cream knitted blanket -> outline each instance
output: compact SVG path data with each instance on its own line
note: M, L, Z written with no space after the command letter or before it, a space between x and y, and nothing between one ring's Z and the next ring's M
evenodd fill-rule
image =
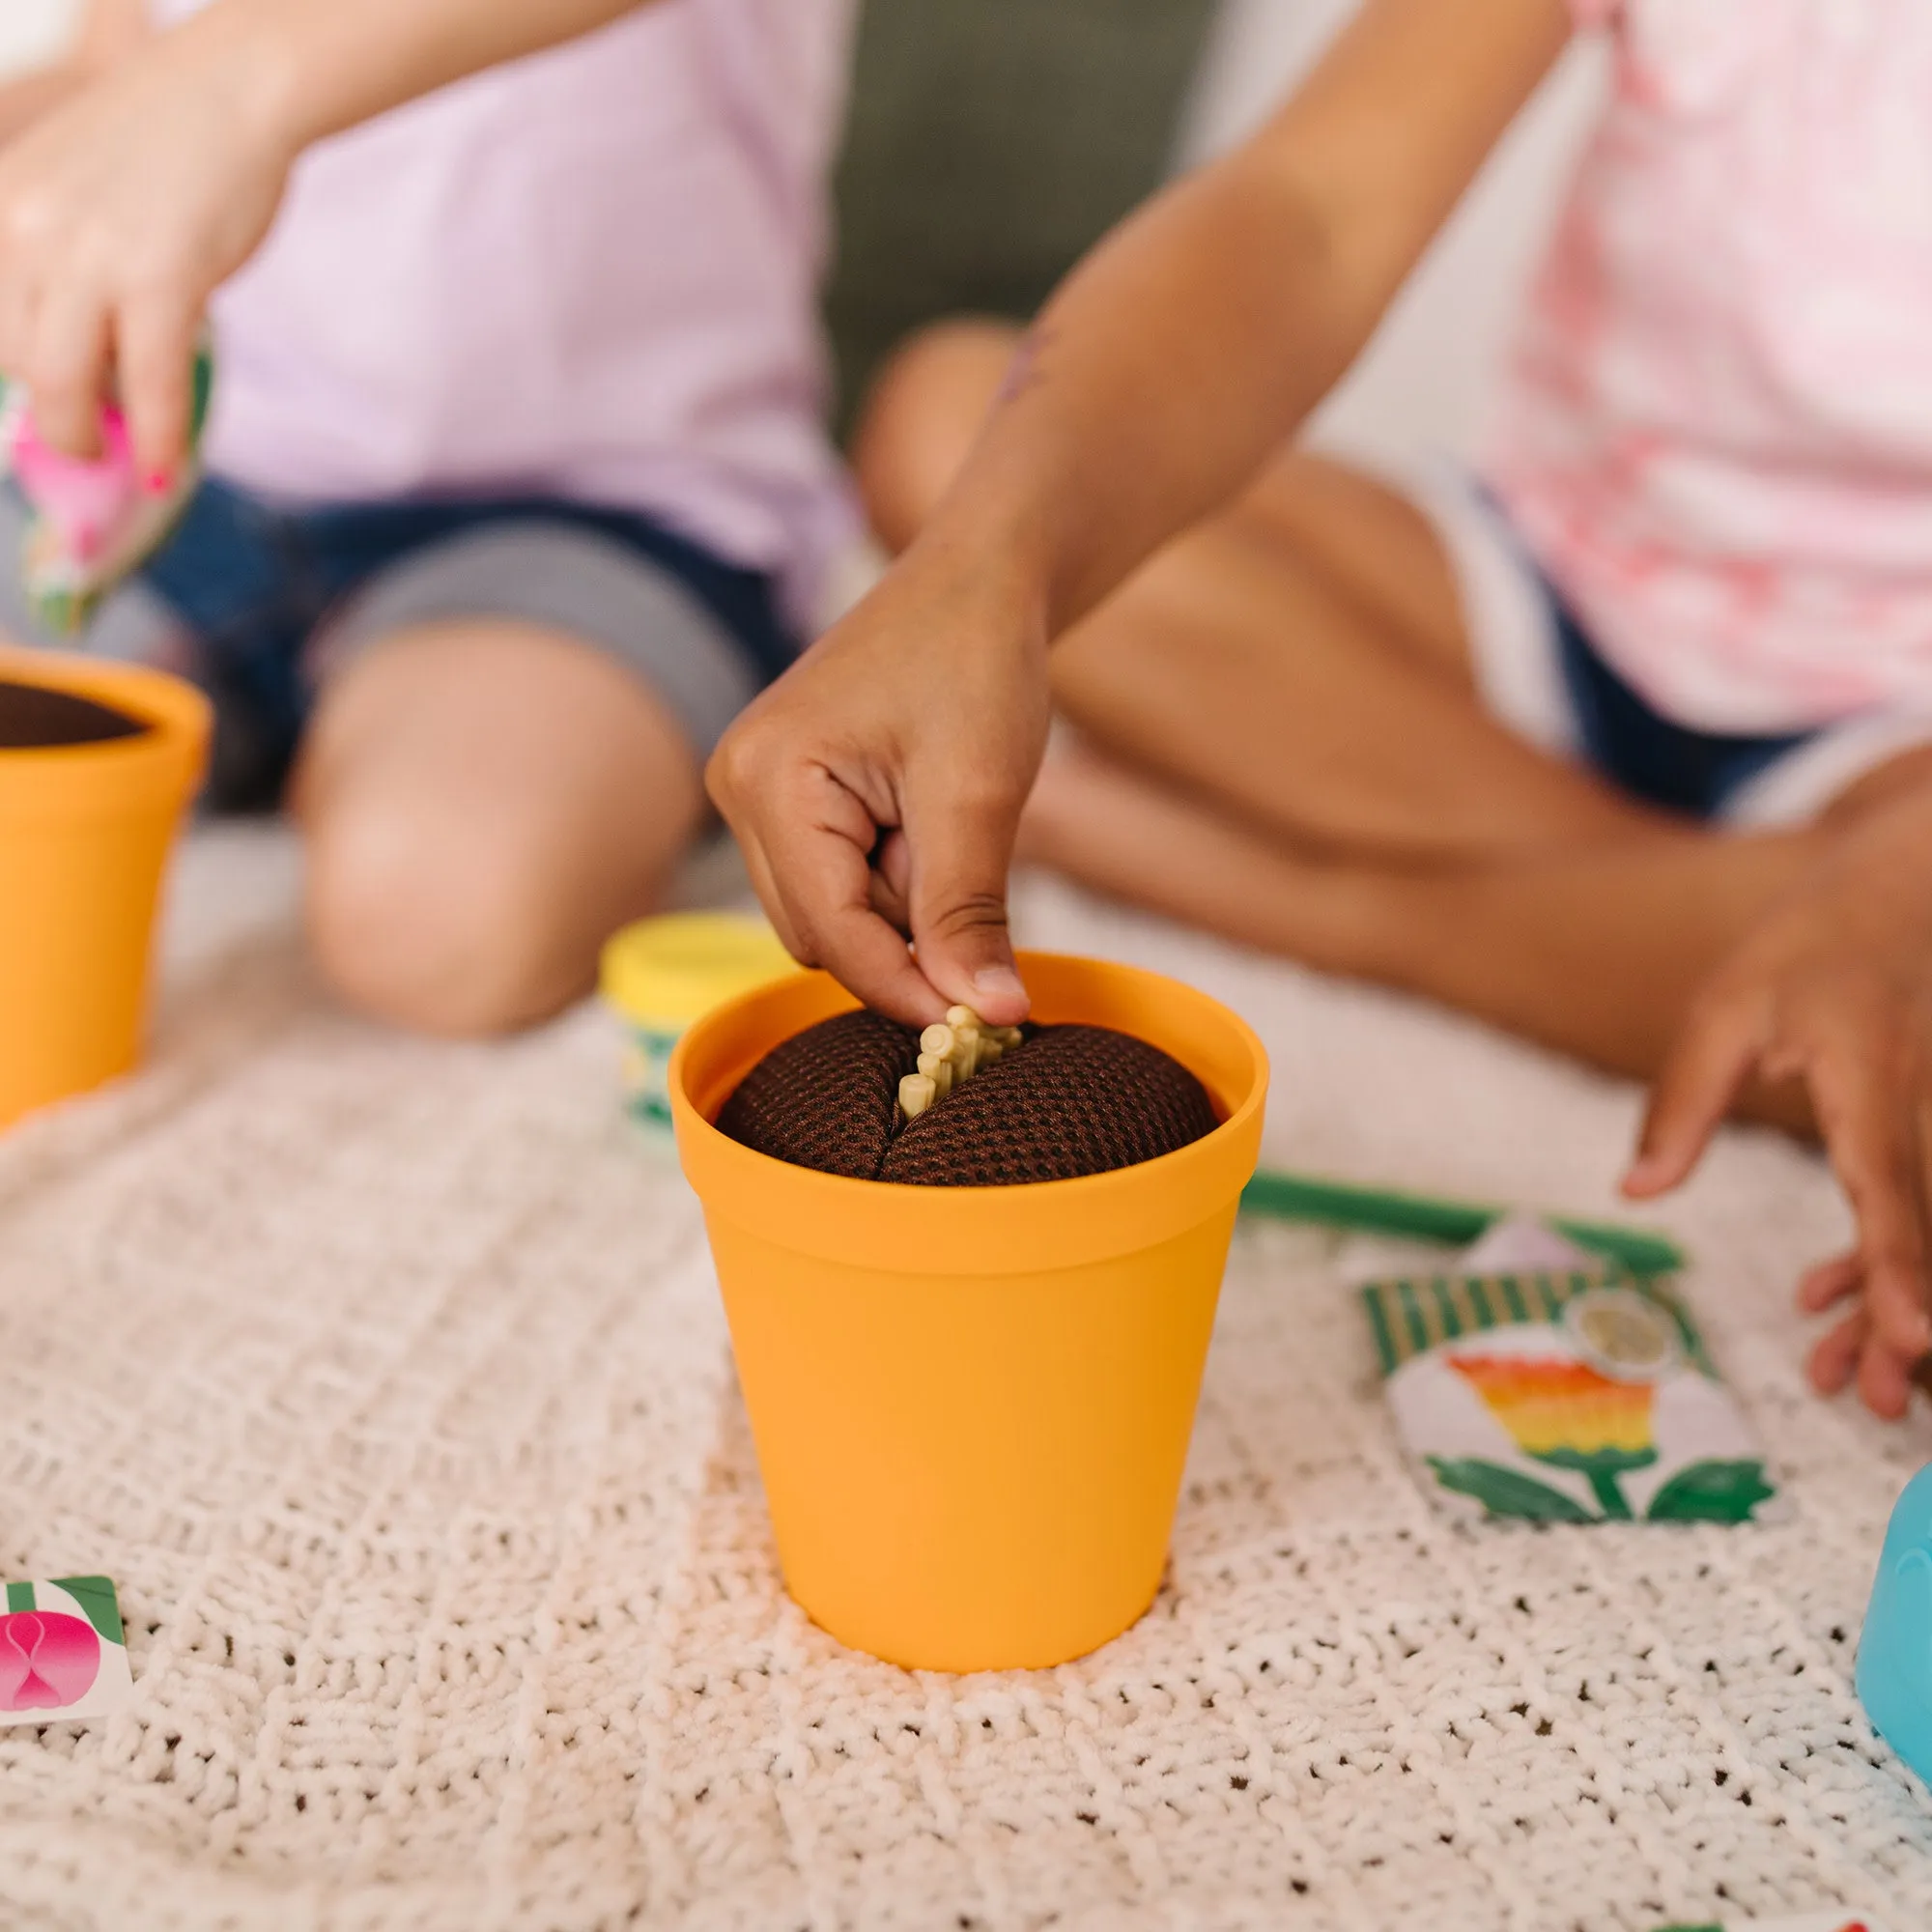
M406 1041L334 1012L315 992L293 937L290 851L274 833L200 836L182 868L155 1063L139 1079L0 1141L0 1573L111 1572L123 1587L137 1707L96 1726L0 1731L0 1925L12 1928L1574 1928L1590 1932L1845 1904L1907 1928L1932 1923L1932 1805L1863 1722L1850 1685L1858 1625L1889 1498L1932 1447L1924 1420L1891 1431L1804 1394L1788 1282L1845 1227L1821 1166L1769 1136L1732 1134L1667 1219L1697 1251L1690 1291L1796 1500L1784 1525L1458 1530L1433 1516L1400 1463L1329 1236L1257 1226L1236 1240L1165 1590L1142 1625L1089 1661L1038 1676L918 1678L839 1651L781 1596L698 1218L676 1175L618 1120L611 1030L593 1009L505 1047ZM1478 1029L1035 889L1022 901L1027 937L1177 970L1235 1004L1264 1032L1275 1061L1270 1157L1335 1173L1605 1212L1635 1096Z

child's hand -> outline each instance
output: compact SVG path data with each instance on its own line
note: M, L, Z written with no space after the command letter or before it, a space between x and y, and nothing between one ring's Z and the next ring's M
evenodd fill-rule
M1045 747L1049 711L1043 621L1023 603L950 567L909 561L738 719L714 754L706 777L712 797L739 838L759 895L785 943L801 961L826 967L868 1005L913 1024L931 1023L952 1002L972 1005L989 1024L1016 1024L1028 1010L1007 931L1006 881L1017 824Z
M1805 888L1775 909L1712 978L1697 999L1656 1087L1626 1192L1645 1198L1674 1186L1688 1175L1744 1083L1755 1071L1772 1078L1802 1074L1833 1163L1858 1221L1857 1247L1808 1273L1800 1288L1800 1305L1815 1313L1855 1295L1859 1305L1815 1348L1810 1374L1821 1390L1833 1394L1855 1376L1866 1406L1890 1419L1905 1413L1915 1370L1932 1350L1932 1318L1928 1318L1928 1217L1932 1217L1932 907L1923 827L1907 820L1850 841Z
M184 457L189 431L193 352L206 299L261 242L279 202L294 150L275 132L274 85L256 43L238 33L165 34L0 150L0 370L28 386L40 434L55 447L79 457L98 454L100 412L110 376L117 382L140 469L157 487Z
M92 457L109 372L116 377L138 460L157 486L185 454L191 411L191 358L203 310L213 290L248 258L269 230L296 156L309 144L491 65L564 42L631 11L640 0L521 0L492 7L473 0L220 0L162 33L0 151L0 371L28 384L41 435L68 454Z

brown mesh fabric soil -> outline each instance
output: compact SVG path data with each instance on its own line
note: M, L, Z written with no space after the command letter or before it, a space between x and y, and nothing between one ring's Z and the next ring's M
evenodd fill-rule
M33 749L106 742L144 733L148 728L142 722L107 705L62 690L0 678L0 749Z
M1217 1124L1201 1082L1166 1053L1125 1034L1093 1026L1068 1025L1043 1029L1020 1047L970 1080L895 1135L877 1173L881 1180L935 1185L986 1186L1079 1178L1150 1160L1199 1139Z
M898 1077L917 1066L918 1032L866 1009L825 1020L787 1039L764 1057L734 1092L716 1120L719 1130L756 1151L798 1165L857 1179L875 1179L893 1132Z
M760 1152L848 1177L922 1185L989 1186L1071 1179L1137 1164L1191 1144L1218 1124L1207 1093L1187 1069L1158 1048L1114 1030L1081 1025L1044 1027L909 1123L898 1123L895 1108L897 1079L916 1065L917 1035L870 1013L855 1013L818 1024L781 1045L754 1068L718 1116L719 1129Z

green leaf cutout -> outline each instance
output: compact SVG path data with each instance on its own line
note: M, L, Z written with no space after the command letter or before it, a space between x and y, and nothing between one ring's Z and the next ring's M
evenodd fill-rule
M97 1634L103 1639L125 1647L126 1640L114 1582L102 1575L53 1579L55 1586L66 1591L77 1601Z
M1756 1506L1776 1494L1775 1487L1766 1481L1761 1462L1755 1459L1709 1460L1693 1463L1675 1472L1655 1493L1645 1514L1650 1520L1710 1520L1733 1523L1749 1520Z
M1443 1488L1477 1498L1491 1516L1573 1523L1592 1522L1598 1520L1567 1494L1527 1475L1477 1458L1452 1459L1431 1456L1427 1459Z

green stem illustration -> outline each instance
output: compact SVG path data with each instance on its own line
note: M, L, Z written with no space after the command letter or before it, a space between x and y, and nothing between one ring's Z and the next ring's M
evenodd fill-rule
M1632 1512L1622 1492L1617 1472L1611 1468L1594 1467L1584 1472L1605 1520L1632 1520Z
M1536 1452L1536 1460L1581 1474L1588 1483L1605 1520L1632 1521L1633 1512L1621 1489L1619 1477L1631 1471L1648 1466L1658 1460L1654 1446L1636 1450L1611 1448L1584 1451L1566 1448Z

